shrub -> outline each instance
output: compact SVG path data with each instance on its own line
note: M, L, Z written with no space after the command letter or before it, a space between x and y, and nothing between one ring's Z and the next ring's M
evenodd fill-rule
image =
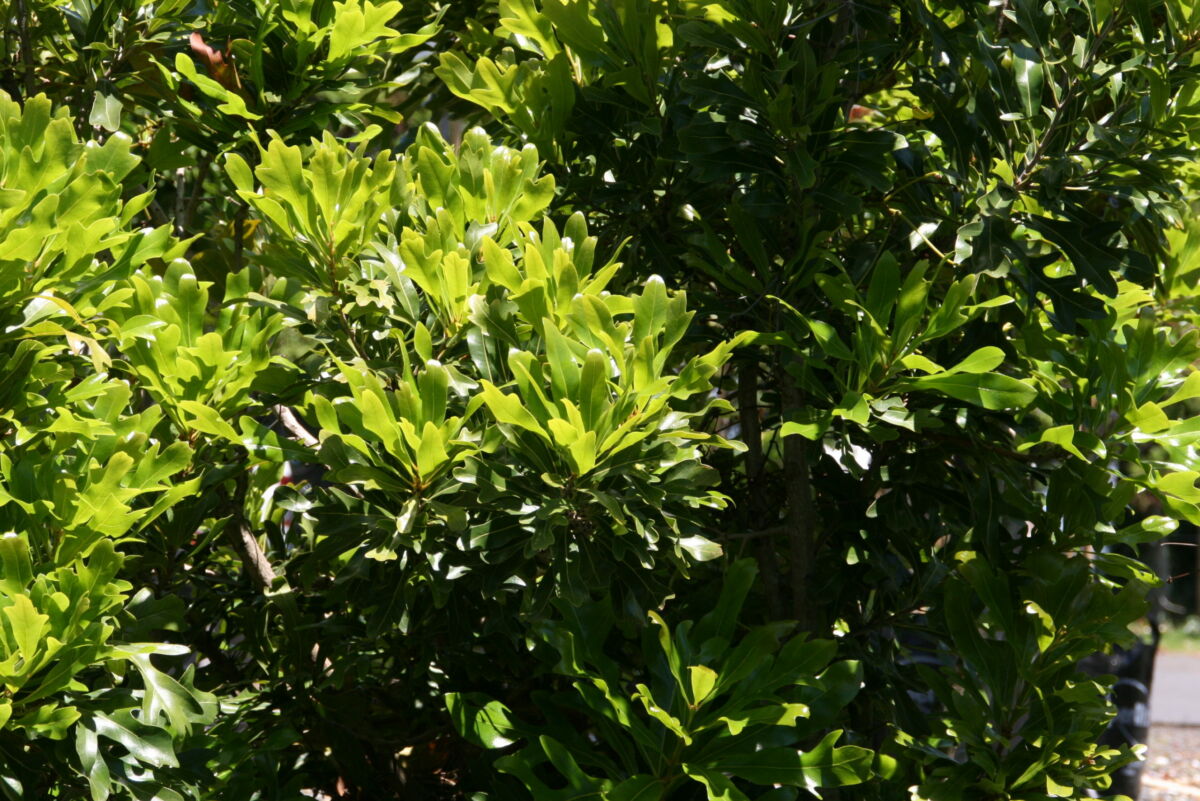
M1200 513L1190 407L1197 397L1191 168L1199 23L1183 4L714 2L517 0L452 6L363 2L325 4L6 5L0 104L0 531L0 792L11 798L80 797L300 799L315 791L342 797L709 799L1037 799L1101 792L1136 752L1095 745L1111 713L1106 684L1075 671L1083 655L1127 642L1155 577L1132 555Z

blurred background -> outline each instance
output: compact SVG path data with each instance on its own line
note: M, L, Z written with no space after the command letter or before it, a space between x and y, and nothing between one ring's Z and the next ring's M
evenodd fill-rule
M1200 798L1200 579L1200 544L1195 526L1182 526L1167 542L1154 545L1143 555L1166 582L1159 592L1160 639L1151 688L1149 744L1139 801L1184 801Z

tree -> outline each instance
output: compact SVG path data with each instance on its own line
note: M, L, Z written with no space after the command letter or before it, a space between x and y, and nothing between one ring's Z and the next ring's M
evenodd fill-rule
M1187 4L719 2L524 0L450 6L355 1L331 4L6 6L0 126L0 299L6 321L0 471L7 721L0 726L0 791L11 797L301 798L303 790L358 797L785 799L826 792L841 798L1053 798L1100 790L1133 753L1095 745L1110 712L1105 683L1076 673L1079 658L1130 639L1154 576L1126 553L1200 516L1188 404L1200 395L1192 317L1197 276L1187 209L1199 22ZM450 142L424 119L482 124Z

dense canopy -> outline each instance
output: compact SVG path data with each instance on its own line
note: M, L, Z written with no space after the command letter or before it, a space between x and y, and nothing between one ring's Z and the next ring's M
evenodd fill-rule
M1107 681L1078 672L1087 655L1131 643L1155 579L1137 549L1200 519L1196 290L1200 281L1194 152L1200 129L1200 9L1183 0L861 0L484 0L452 3L361 0L9 0L0 7L0 790L4 799L447 799L543 801L1041 800L1112 794L1111 775L1139 752L1098 743L1112 712Z

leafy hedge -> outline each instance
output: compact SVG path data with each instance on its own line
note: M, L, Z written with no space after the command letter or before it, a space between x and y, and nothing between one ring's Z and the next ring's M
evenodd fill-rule
M1130 642L1154 579L1135 550L1200 517L1196 462L1195 226L1191 219L1200 15L1187 3L773 2L769 0L503 0L497 3L279 2L57 4L17 0L3 6L0 63L0 532L0 793L9 798L301 799L305 797L527 799L1046 799L1102 793L1135 752L1096 744L1110 716L1106 684L1075 669L1089 653Z

